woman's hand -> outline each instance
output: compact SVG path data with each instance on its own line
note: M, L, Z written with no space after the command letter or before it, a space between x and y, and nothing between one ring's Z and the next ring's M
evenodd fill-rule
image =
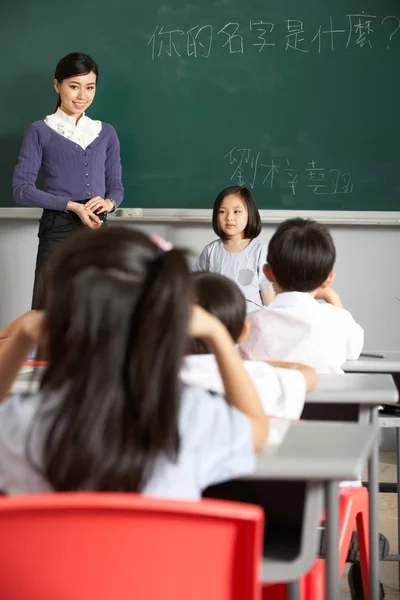
M92 198L85 204L85 208L94 212L98 214L106 212L109 212L113 210L114 206L113 202L109 199L104 199L99 196L95 196L97 197Z
M92 229L96 229L100 227L102 223L98 216L91 210L87 208L87 205L84 205L77 202L70 201L67 205L67 210L75 213L80 219L84 225Z

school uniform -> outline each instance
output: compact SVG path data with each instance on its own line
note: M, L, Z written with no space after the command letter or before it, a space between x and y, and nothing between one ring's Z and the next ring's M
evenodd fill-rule
M123 200L119 139L113 127L100 121L95 121L83 114L77 125L74 118L57 109L56 113L30 125L25 133L17 164L14 170L13 183L14 198L17 203L43 209L38 232L39 242L36 266L33 307L36 307L37 286L39 275L58 245L75 231L83 227L81 220L75 213L66 210L69 201L84 203L96 196L112 199L117 207ZM36 180L40 169L44 175L43 190L36 189Z
M268 416L292 419L298 419L303 411L306 392L306 382L304 377L298 370L274 368L264 362L254 361L244 361L243 364L257 391L265 412ZM187 385L198 386L221 395L225 394L224 386L214 354L205 355L190 355L185 357L179 378Z
M185 386L182 390L179 420L180 447L176 463L161 457L156 464L154 471L143 491L147 495L180 499L195 500L200 498L202 490L211 485L251 473L255 468L255 456L251 423L247 416L227 403L225 399L199 388ZM55 394L43 404L41 394L25 395L16 394L8 397L0 406L0 489L10 495L33 493L52 492L51 486L27 459L27 449L32 461L39 466L43 464L43 444L60 400L60 395Z
M241 355L247 359L298 362L311 366L319 373L344 373L341 367L346 360L357 360L363 347L364 337L363 329L356 322L347 310L316 300L308 293L294 292L277 293L276 298L266 307L249 315L250 332L247 338L240 346Z
M263 306L261 291L265 289L271 285L263 273L263 267L266 263L267 245L259 240L258 238L254 238L242 251L236 253L225 251L223 241L219 239L207 245L203 250L193 267L193 271L206 271L220 274L225 276L234 281L240 288L246 300L247 313L254 311Z

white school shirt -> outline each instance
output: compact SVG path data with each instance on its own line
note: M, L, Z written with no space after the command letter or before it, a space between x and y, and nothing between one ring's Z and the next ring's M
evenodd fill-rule
M88 117L84 113L77 123L75 117L67 115L67 114L59 108L54 114L47 116L44 120L49 127L64 137L72 141L80 146L84 149L97 138L101 131L102 127L101 121L93 120Z
M236 282L243 294L246 300L246 305L248 313L262 307L263 303L260 292L271 285L263 273L263 267L266 263L267 245L255 237L242 251L235 253L226 251L223 242L219 239L207 245L203 250L193 267L193 271L207 271L220 274L225 276Z
M303 411L306 391L306 382L304 377L298 370L274 368L264 362L254 361L244 361L244 366L253 382L262 404L265 412L268 416L291 419L298 419ZM183 364L180 374L180 379L187 385L198 386L221 395L225 394L224 386L214 354L200 354L198 355L189 355L184 358Z
M194 387L184 387L181 396L181 406L179 418L180 448L177 460L175 464L164 458L159 459L151 478L142 493L153 496L192 500L199 499L203 490L210 485L249 474L255 470L255 456L251 423L247 416L228 404L224 398ZM42 446L47 429L50 424L59 400L56 395L47 401L35 418L42 399L40 395L15 394L9 396L0 406L0 490L10 495L49 492L53 491L50 484L31 466L26 457L26 447L29 439L30 453L35 463L41 464Z
M363 347L364 335L363 330L355 321L348 311L326 303L320 303L307 293L295 292L278 293L276 298L266 307L249 315L250 332L247 338L240 346L240 351L243 357L248 359L298 362L311 366L319 373L344 373L341 367L346 360L357 360Z

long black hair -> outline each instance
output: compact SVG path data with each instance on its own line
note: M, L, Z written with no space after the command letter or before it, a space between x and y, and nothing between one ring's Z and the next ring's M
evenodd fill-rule
M44 435L42 473L56 491L80 490L140 492L153 473L156 461L161 457L175 460L179 450L178 420L180 401L178 374L186 342L188 312L191 299L191 279L185 255L181 250L162 251L145 235L135 230L115 226L97 231L85 230L66 242L53 262L49 277L45 304L48 335L47 352L49 363L42 382L43 401L33 428L39 426L48 409L57 400L55 409Z
M76 52L67 55L60 60L57 65L55 70L54 79L56 79L59 84L64 80L72 77L86 75L92 72L96 74L96 84L98 80L98 67L94 60L89 56L85 54ZM59 96L58 100L57 109L61 104L61 100Z

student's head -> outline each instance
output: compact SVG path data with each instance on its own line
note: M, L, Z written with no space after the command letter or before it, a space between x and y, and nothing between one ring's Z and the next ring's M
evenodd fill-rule
M269 242L267 258L267 264L264 268L264 272L267 278L283 291L312 292L323 286L330 285L334 277L333 268L336 257L335 245L327 227L310 219L293 218L284 222L279 226Z
M57 107L60 107L66 114L77 118L92 104L95 95L98 76L98 67L92 58L86 54L74 52L69 54L61 59L57 65L54 77L54 89L59 95Z
M248 330L248 323L246 319L246 301L240 289L235 282L224 276L215 273L205 272L194 272L192 276L194 301L211 314L218 318L226 327L234 342L238 343L246 337ZM189 339L187 353L190 354L206 354L210 352L205 343L199 339Z
M214 232L224 241L233 238L253 239L259 235L261 231L261 219L253 196L248 188L240 186L231 186L222 190L218 195L214 204L212 221Z
M180 396L178 382L178 374L185 349L189 308L191 300L191 277L184 253L175 249L165 253L145 235L137 231L114 226L96 231L85 230L67 241L54 259L47 284L46 304L47 354L49 364L41 384L44 397L43 411L56 393L61 399L44 443L44 475L56 491L80 489L126 491L140 491L152 473L153 466L160 455L175 459L179 448L178 421Z

